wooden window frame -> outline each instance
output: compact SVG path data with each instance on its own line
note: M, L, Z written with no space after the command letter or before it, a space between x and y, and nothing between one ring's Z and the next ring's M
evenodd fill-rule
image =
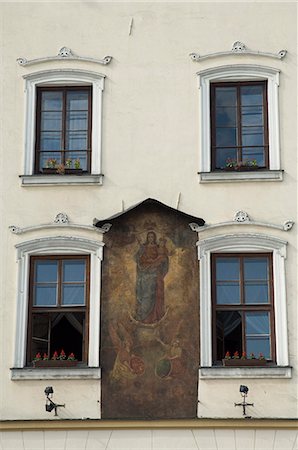
M65 149L66 123L66 100L67 92L74 91L84 91L88 92L88 121L87 144L87 150L83 150L82 152L86 152L87 156L87 170L83 171L91 174L92 146L92 86L70 86L66 85L60 86L37 86L36 99L36 121L35 144L35 165L34 170L35 174L43 173L39 166L40 164L40 156L43 152L40 150L41 122L41 103L42 93L51 91L62 92L63 97L62 118L62 148L54 152L61 156L61 163L65 164L65 153L69 153L71 151Z
M270 323L270 335L271 357L270 362L275 363L276 359L275 330L274 307L274 294L273 271L273 262L272 253L213 253L211 256L211 287L212 309L212 355L213 366L222 363L217 360L217 341L216 318L216 313L219 311L255 312L269 312L270 316L269 325ZM251 258L255 259L259 257L260 258L264 257L268 258L269 276L268 282L269 290L269 299L268 303L258 304L244 304L244 285L243 262L244 258ZM216 300L216 260L219 258L240 258L240 277L239 281L240 291L240 304L217 305ZM241 351L244 352L246 347L245 338L245 322L243 319L242 324L242 347Z
M29 288L28 315L27 351L27 365L32 364L32 336L33 314L48 314L62 312L81 312L85 314L85 326L83 334L82 351L82 361L84 364L88 364L89 333L90 299L90 255L74 255L46 255L30 256L30 263ZM66 260L84 260L86 263L85 299L85 305L83 306L68 305L62 306L61 302L62 270L62 263ZM58 278L57 282L58 290L58 298L56 306L33 306L34 290L34 280L35 276L34 271L34 266L36 261L41 261L44 260L59 261L58 266ZM59 349L51 349L51 355L53 351Z
M242 161L242 126L240 110L241 106L240 97L240 86L249 86L253 85L258 86L262 86L263 90L263 112L264 122L263 126L264 130L264 151L265 165L255 170L269 170L270 166L269 155L269 142L268 119L268 107L267 84L267 80L259 81L248 81L216 82L210 83L210 114L211 150L211 172L224 171L224 169L216 168L216 151L217 147L216 142L216 118L215 95L215 89L218 87L237 87L237 100L236 111L237 117L237 141L240 143L235 148L237 152L237 162ZM259 146L248 146L251 147L261 147ZM228 146L227 148L232 148L232 146Z

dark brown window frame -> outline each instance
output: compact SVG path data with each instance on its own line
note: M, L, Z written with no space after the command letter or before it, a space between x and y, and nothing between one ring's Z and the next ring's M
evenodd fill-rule
M46 255L30 256L29 292L28 311L27 354L27 365L31 365L32 361L32 338L33 314L43 314L48 315L52 313L63 312L81 312L85 314L85 326L83 334L82 351L82 362L88 364L89 331L90 299L90 255L84 255L77 254L73 255ZM58 279L57 283L58 287L58 302L57 306L33 306L34 292L34 269L35 261L40 261L44 260L60 261L58 271ZM62 280L61 276L62 270L62 262L66 260L81 260L79 259L86 261L85 305L74 306L74 305L67 306L69 305L61 306L61 292ZM59 350L57 349L51 349L51 353L54 350Z
M212 309L212 355L213 365L217 365L221 363L217 358L217 340L216 317L216 313L219 311L255 312L264 311L269 312L270 316L270 334L271 356L270 362L275 363L276 359L275 321L274 314L274 294L273 271L273 260L272 253L213 253L211 256L211 287ZM269 302L261 304L244 304L244 286L243 263L243 258L256 258L259 257L267 257L269 266ZM221 257L228 258L240 258L240 278L239 282L240 290L240 304L228 304L224 305L216 303L216 260ZM245 351L245 323L242 324L242 352Z
M269 141L268 118L268 109L267 80L262 80L258 81L245 81L223 82L214 82L210 83L210 114L211 146L211 171L221 171L225 169L216 168L216 129L215 96L215 91L216 87L237 87L237 122L240 126L237 126L238 139L239 145L234 148L237 150L237 161L242 161L241 153L242 151L242 143L241 139L242 127L240 110L241 104L239 100L240 98L240 87L245 86L256 85L263 86L263 101L264 133L264 145L262 146L265 150L265 166L255 169L258 170L269 169ZM232 146L228 146L227 148L232 148ZM223 146L219 147L223 149ZM254 147L253 145L248 147Z
M43 153L40 149L41 123L41 102L42 92L50 91L63 92L62 125L62 140L63 144L61 149L56 151L61 157L62 163L65 163L65 153L70 151L65 149L66 121L66 93L70 91L80 91L84 90L88 92L88 119L87 148L86 152L87 156L87 170L84 172L91 173L92 142L92 86L79 85L73 86L64 85L64 86L56 85L58 86L43 86L41 87L37 86L36 91L36 120L35 143L35 162L34 166L35 170L35 174L42 173L42 172L39 166L40 160L40 154Z

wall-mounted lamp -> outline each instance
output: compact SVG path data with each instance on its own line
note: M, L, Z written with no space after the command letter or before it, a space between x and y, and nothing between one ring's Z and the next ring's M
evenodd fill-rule
M49 386L45 388L44 392L46 396L46 400L45 409L47 412L51 412L54 408L55 412L55 416L58 416L57 412L57 408L60 407L65 407L65 404L58 404L54 403L50 397L51 395L51 398L54 392L52 386Z
M240 385L240 389L239 390L243 399L244 400L240 403L234 403L234 406L242 406L243 408L243 416L246 418L251 418L251 416L247 416L246 411L246 407L249 406L254 406L254 404L252 403L248 403L246 402L246 398L248 394L249 389L248 387L244 385Z

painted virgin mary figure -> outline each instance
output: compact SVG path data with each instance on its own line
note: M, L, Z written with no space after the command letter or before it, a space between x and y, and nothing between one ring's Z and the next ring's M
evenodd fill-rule
M164 278L168 272L169 264L168 252L166 246L166 240L161 238L157 244L157 238L155 232L151 231L147 233L146 243L140 245L139 249L135 256L137 267L136 294L137 300L136 315L136 319L144 323L151 324L159 321L165 313L164 300Z

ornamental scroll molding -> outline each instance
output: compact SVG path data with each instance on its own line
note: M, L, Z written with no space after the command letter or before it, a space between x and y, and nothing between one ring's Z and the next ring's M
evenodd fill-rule
M85 57L74 54L70 48L64 46L61 48L56 56L52 56L39 58L28 60L24 57L20 57L16 60L20 66L27 66L41 63L46 62L61 60L70 60L74 61L75 60L79 61L92 62L97 64L106 65L110 63L112 59L112 56L106 56L102 59L93 58L89 57Z
M75 223L71 223L67 214L63 212L59 212L54 218L53 222L49 223L31 226L22 228L15 225L9 226L9 230L14 234L23 234L31 231L35 231L44 229L59 228L68 228L79 229L96 232L102 234L110 230L111 224L105 224L100 228L90 225L79 224Z
M235 213L232 221L222 222L214 224L207 225L199 227L196 223L190 223L189 225L192 231L194 231L198 233L206 230L222 227L236 225L241 225L239 226L248 225L257 226L278 229L278 230L287 231L291 230L295 222L291 220L287 220L281 225L274 224L266 222L261 222L252 220L246 212L242 210L239 210Z
M227 51L217 52L204 55L200 55L197 53L190 53L189 57L190 56L193 61L200 62L200 61L216 57L224 56L229 55L242 55L263 56L281 60L287 55L287 50L281 50L276 53L265 52L259 51L254 51L247 48L245 44L239 41L234 42L231 50Z

